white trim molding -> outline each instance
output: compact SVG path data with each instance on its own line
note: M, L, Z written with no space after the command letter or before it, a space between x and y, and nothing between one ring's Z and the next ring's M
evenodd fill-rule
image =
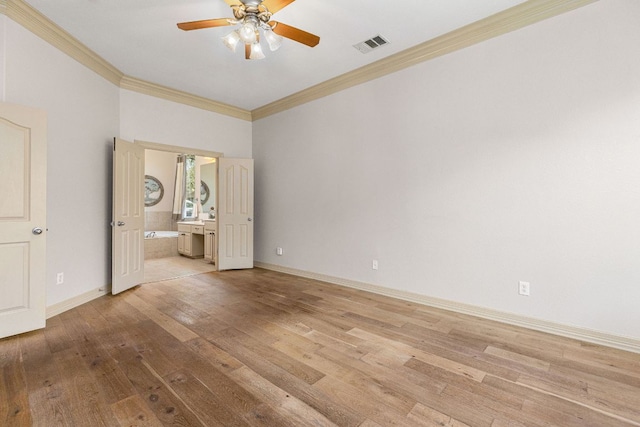
M516 6L423 43L417 46L397 53L381 60L344 74L279 100L250 111L202 97L127 76L28 4L22 0L0 0L0 11L13 20L114 84L125 89L249 121L261 119L403 69L507 33L592 3L599 0L529 0Z
M122 89L125 89L186 105L248 121L252 121L252 115L250 111L215 101L202 97L177 90L164 86L127 76L123 76L119 84Z
M0 9L4 13L11 19L66 54L92 70L113 84L118 85L123 76L122 72L105 60L67 32L22 0L3 0L5 7Z
M46 307L46 318L48 319L60 314L105 295L110 292L110 286L105 286L84 293L56 304Z
M361 282L326 275L262 262L253 262L256 267L316 280L391 297L428 306L517 326L600 345L619 349L636 353L640 353L640 340L606 333L589 329L566 325L528 317L477 306L446 300Z
M578 8L599 0L530 0L523 3L430 40L411 48L321 83L251 111L254 121L295 107L346 89L384 76L409 67L470 46Z
M146 149L168 152L173 153L186 153L204 157L215 158L224 157L224 153L181 146L168 145L159 143L145 141L139 140L134 140L134 143Z
M250 111L170 88L128 76L94 52L77 39L22 0L0 0L0 12L88 68L115 85L122 88L163 99L187 105L244 120L251 121L252 117Z

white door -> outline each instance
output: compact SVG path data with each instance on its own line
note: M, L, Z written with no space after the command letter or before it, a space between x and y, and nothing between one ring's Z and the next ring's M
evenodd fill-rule
M142 283L144 279L144 183L145 149L137 145L120 139L114 139L113 173L113 210L112 233L112 294L116 294Z
M17 334L44 327L46 322L46 236L46 113L40 110L0 103L0 338Z
M253 268L253 219L254 197L254 178L253 159L236 159L220 157L218 167L218 211L217 215L218 229L218 270Z

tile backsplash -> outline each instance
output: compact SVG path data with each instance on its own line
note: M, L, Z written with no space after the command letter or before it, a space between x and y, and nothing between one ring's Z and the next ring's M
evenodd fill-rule
M172 218L172 211L145 211L145 231L177 231L177 221Z

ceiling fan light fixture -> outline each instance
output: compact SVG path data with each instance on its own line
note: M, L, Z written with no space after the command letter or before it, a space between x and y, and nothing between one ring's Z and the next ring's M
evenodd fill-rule
M241 39L241 38L237 30L235 30L223 37L222 38L224 45L228 48L233 52L235 52L238 45Z
M250 54L249 59L253 60L256 59L264 59L265 57L264 53L263 52L260 43L256 41L255 43L251 44L250 49Z
M232 8L234 19L217 18L177 23L178 28L182 30L187 31L226 26L237 26L233 31L221 38L225 46L232 51L236 51L239 44L244 45L244 55L246 59L263 59L265 55L260 45L260 36L264 35L270 50L274 51L280 49L284 37L310 47L314 47L320 42L320 37L277 21L271 21L272 15L296 0L223 0Z
M283 37L276 34L269 28L264 30L264 36L268 44L271 51L275 51L281 47L283 39Z

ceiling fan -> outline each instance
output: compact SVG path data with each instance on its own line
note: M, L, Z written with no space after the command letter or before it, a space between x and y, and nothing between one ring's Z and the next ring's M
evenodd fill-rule
M178 28L187 31L215 27L239 25L239 28L223 37L223 43L234 52L238 44L242 42L245 46L245 59L260 59L264 57L260 44L260 35L259 30L261 30L271 50L275 52L280 46L284 37L311 47L316 46L320 40L318 36L280 22L270 20L273 14L290 4L296 0L224 0L233 10L234 19L228 18L220 18L178 23Z

